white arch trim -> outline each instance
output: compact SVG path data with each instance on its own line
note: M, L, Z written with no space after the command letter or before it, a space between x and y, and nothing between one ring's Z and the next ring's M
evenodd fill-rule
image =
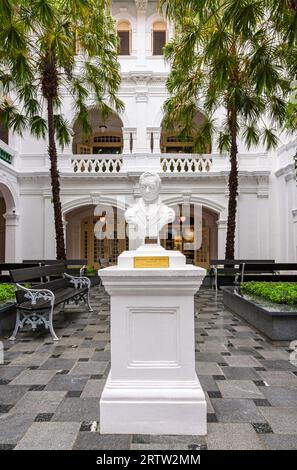
M120 198L109 196L101 195L95 196L97 195L87 195L67 202L62 205L62 212L64 216L66 215L75 209L90 205L95 206L99 204L116 207L124 211L128 208L128 204L125 204L124 197L118 197Z
M18 204L18 198L17 193L15 189L11 183L2 175L0 175L0 191L2 194L4 198L6 207L6 213L11 213L14 209L16 213L17 212Z
M200 204L206 208L210 209L216 213L220 216L225 215L227 211L227 207L209 199L201 197L202 196L192 195L190 198L190 203L193 204ZM168 205L169 206L173 206L177 204L181 204L184 203L184 198L181 194L177 196L171 196L163 198L162 197L162 202Z
M163 120L165 116L163 106L165 102L166 98L163 99L165 100L161 103L160 107L155 115L154 119L153 120L153 126L151 127L160 127L161 130L162 126ZM197 106L197 111L201 113L202 115L206 117L207 115L207 114L203 109L203 108L199 106L199 103Z
M122 121L122 127L131 127L130 124L126 111L122 111L121 113L118 113L116 110L112 109L112 113L113 113L120 118L119 119ZM97 110L97 107L95 103L87 105L87 109L88 111ZM77 114L75 114L72 119L70 123L70 127L72 130L74 126L77 119Z
M120 12L112 16L116 22L116 26L120 21L126 21L130 23L133 32L134 30L135 32L137 24L136 22L136 18L127 12Z

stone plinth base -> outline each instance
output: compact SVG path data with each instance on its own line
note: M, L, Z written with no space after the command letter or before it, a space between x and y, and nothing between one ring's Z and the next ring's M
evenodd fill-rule
M111 371L100 400L100 431L105 434L206 434L206 400L195 371L194 314L194 294L199 288L205 275L205 270L185 263L185 258L181 253L166 251L160 248L151 250L143 248L134 252L126 252L119 257L118 266L99 270L104 286L111 297ZM144 258L147 256L153 259L144 261L144 266L151 262L160 262L160 258L168 257L168 268L135 268L134 258ZM162 258L161 265L167 265Z

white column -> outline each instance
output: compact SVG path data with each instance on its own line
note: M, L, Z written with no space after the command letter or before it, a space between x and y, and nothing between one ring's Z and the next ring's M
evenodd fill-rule
M19 214L13 213L7 213L3 215L6 221L5 226L5 263L21 261L19 251L18 240Z
M151 127L147 129L148 143L148 147L151 152L151 134L153 134L153 153L160 154L161 152L160 146L161 128L159 127Z
M261 259L270 259L270 247L271 241L269 225L269 218L270 220L269 211L269 177L258 177L257 201L258 215L258 257Z
M218 259L224 259L225 257L225 249L227 230L227 220L223 219L219 219L217 223L218 229Z
M54 214L52 200L52 196L48 194L44 196L44 231L43 229L44 237L44 241L43 254L45 259L56 259L55 233Z
M122 128L123 134L123 154L129 154L133 153L135 149L136 145L137 128L130 128L126 127L128 128ZM132 135L132 153L131 151L131 134Z
M146 14L147 0L135 0L136 7L137 11L137 48L138 46L137 55L137 67L141 68L145 68L146 54L146 33L145 35L146 27Z
M293 210L295 206L296 194L296 177L295 170L292 170L285 176L286 186L287 201L288 201L287 205L288 209L287 220L287 233L288 237L287 244L287 255L286 257L288 263L294 258L296 247L294 232L294 222L291 215Z
M137 82L136 89L136 104L137 124L138 124L137 128L137 132L136 147L134 153L146 153L151 152L147 145L147 111L148 99L147 86L146 81L142 79Z

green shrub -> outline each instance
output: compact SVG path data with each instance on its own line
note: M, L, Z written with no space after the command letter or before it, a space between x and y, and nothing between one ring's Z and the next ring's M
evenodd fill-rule
M0 284L0 302L5 302L9 300L15 300L15 291L14 286L13 284L3 283L4 284Z
M252 281L248 282L241 283L241 291L245 294L253 295L258 296L275 303L284 304L297 304L297 283L281 282L267 282Z
M88 266L87 269L87 275L92 275L97 274L97 270L93 269L95 268L91 266Z

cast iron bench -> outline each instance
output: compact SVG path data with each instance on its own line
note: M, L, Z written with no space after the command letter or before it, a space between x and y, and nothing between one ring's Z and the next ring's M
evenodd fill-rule
M87 305L89 311L93 311L90 302L89 295L91 282L89 278L82 276L72 276L65 272L65 264L54 264L49 266L35 267L9 271L12 280L16 286L17 314L15 327L12 335L9 339L15 341L18 330L25 325L31 325L33 331L39 326L43 324L50 332L54 341L60 340L55 333L53 326L53 313L56 306L62 304L62 312L66 304L73 300L77 304L82 301ZM43 282L34 284L35 279L47 279L47 282ZM33 285L28 288L23 285L33 280Z
M270 265L275 263L275 260L234 260L216 259L210 261L210 275L214 280L214 288L217 290L219 286L218 280L220 276L230 277L234 277L234 281L235 285L239 280L240 276L242 280L242 273L247 263L252 263L257 266L265 264L270 266L270 273L272 270Z
M23 260L23 263L35 263L40 266L58 264L64 264L67 273L78 274L78 272L73 272L76 271L72 268L69 267L73 266L76 267L80 266L79 271L79 275L83 275L86 269L87 263L88 265L88 260L86 259L68 259L64 260L48 259L40 259L36 260Z
M251 280L277 282L281 281L288 282L297 282L297 263L275 263L272 265L266 261L259 264L247 262L243 263L241 267L241 282L245 282ZM295 271L295 274L287 273L280 274L287 271Z
M37 267L39 263L33 262L29 262L31 263L1 263L0 266L0 283L12 283L10 274L4 274L5 272L9 273L9 271L18 269L22 269L26 267Z

